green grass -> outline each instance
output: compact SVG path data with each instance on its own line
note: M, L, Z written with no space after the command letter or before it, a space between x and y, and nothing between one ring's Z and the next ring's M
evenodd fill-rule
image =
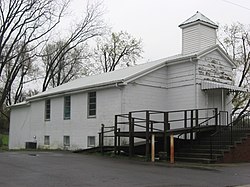
M10 135L0 134L1 140L2 138L2 143L4 146L8 146L9 136Z
M4 134L0 134L0 142L1 142L0 146L0 150L8 150L8 145L9 135Z

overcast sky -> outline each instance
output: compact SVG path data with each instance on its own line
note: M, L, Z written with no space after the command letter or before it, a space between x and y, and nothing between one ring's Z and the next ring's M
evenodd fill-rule
M250 5L249 0L103 0L103 4L105 8L105 19L113 29L113 31L126 31L135 37L142 39L144 52L143 55L144 58L139 61L144 62L154 60L181 53L181 29L177 26L193 15L198 11L216 23L225 24L231 24L234 22L240 22L244 24L250 24ZM70 8L77 17L85 7L84 4L85 0L73 0Z

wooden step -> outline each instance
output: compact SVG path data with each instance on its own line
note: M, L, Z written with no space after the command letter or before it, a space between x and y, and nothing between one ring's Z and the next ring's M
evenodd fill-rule
M175 157L175 161L185 162L200 163L207 164L216 163L217 160L215 159L199 158L182 157Z
M200 145L192 144L194 145L186 145L179 149L185 148L194 149L210 149L211 147L210 143L209 145L198 144ZM215 149L228 149L234 146L230 145L222 145L212 144L212 148Z
M199 153L185 152L178 152L174 154L177 156L175 157L181 157L196 158L205 158L209 159L211 158L211 154L209 152L207 153L203 153L197 152ZM213 153L212 156L213 159L215 159L219 157L221 157L224 155L222 154L217 154Z
M196 149L182 148L181 151L183 152L198 153L210 153L210 149ZM230 149L212 149L212 153L219 154L223 154L227 152L229 152Z

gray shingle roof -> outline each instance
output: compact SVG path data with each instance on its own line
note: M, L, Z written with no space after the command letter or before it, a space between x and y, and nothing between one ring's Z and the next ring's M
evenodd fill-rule
M145 74L158 68L161 67L167 63L167 62L184 58L186 58L192 55L193 54L188 54L190 55L176 55L166 58L161 59L154 61L121 69L114 71L86 77L80 78L50 89L44 92L38 94L27 99L27 100L31 100L39 98L43 98L48 96L60 94L67 94L68 92L72 92L87 89L93 89L101 86L110 85L114 85L117 83L125 83L130 81L130 80Z
M218 26L212 21L201 13L197 11L196 14L195 14L191 17L179 25L180 28L181 26L181 28L192 23L200 21L201 22L202 22L206 23L215 28L218 28Z
M80 78L72 81L38 94L27 99L27 101L30 101L58 95L65 95L70 93L81 92L83 91L97 89L104 86L110 85L114 86L117 84L125 84L130 82L134 80L168 64L181 61L199 57L208 53L212 50L216 50L223 51L218 45L215 45L199 52L184 55L182 54L176 55L169 57L146 63L114 71L86 77ZM231 62L232 66L234 65L232 61L228 58L229 62ZM223 53L226 58L227 55ZM26 104L27 102L21 103ZM16 105L11 105L14 106Z
M173 62L177 62L182 60L186 60L194 57L198 57L208 53L212 50L217 50L221 51L231 64L233 67L234 64L218 45L213 46L198 52L184 55L182 54L172 56L154 61L142 64L121 69L114 71L86 77L80 78L72 81L50 89L44 92L38 94L27 99L27 101L36 99L40 99L46 97L60 94L64 94L100 88L100 87L110 85L114 86L118 83L125 84L130 82L155 70Z

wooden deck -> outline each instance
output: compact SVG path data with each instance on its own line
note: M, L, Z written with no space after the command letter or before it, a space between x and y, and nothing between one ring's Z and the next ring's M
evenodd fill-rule
M167 136L174 135L178 135L187 133L196 132L201 132L214 130L216 129L216 125L211 125L207 126L196 127L190 128L192 127L183 128L171 129L167 131L166 131L165 135ZM146 132L144 131L135 131L134 133L133 131L133 136L139 138L146 138ZM162 131L156 131L152 132L149 132L149 136L151 136L153 133L155 136L156 137L164 137L164 132ZM128 131L124 131L120 132L117 132L117 136L124 137L128 137L130 136L130 132Z

